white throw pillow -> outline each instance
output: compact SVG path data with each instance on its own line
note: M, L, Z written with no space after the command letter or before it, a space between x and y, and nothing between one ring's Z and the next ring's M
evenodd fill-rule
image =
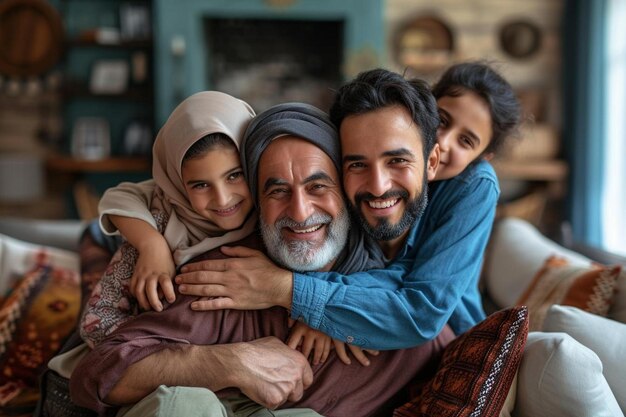
M565 332L597 354L603 365L603 373L612 391L622 410L626 410L626 387L624 383L626 374L626 324L595 315L573 307L554 305L549 310L544 321L543 330L547 332Z
M79 271L80 265L79 254L61 249L37 245L25 242L0 234L0 297L4 296L9 288L10 289L16 280L21 279L24 274L32 269L39 263L44 262L53 266L74 271Z
M602 372L602 363L596 354L570 336L564 333L530 332L528 337L524 355L520 364L515 415L521 417L620 417L624 416Z
M591 261L582 255L564 248L541 234L533 225L521 219L513 218L505 218L496 223L490 240L485 269L485 281L489 295L500 308L506 308L514 305L549 256L554 255L567 259L571 265L587 266Z

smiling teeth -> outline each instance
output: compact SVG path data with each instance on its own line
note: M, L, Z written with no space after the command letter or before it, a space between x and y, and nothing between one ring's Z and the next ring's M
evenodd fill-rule
M293 232L299 234L311 233L318 230L322 227L322 225L318 225L307 229L299 230L292 229Z
M394 205L398 202L398 198L393 200L381 201L368 201L368 204L371 208L380 209L388 208Z
M239 205L239 203L236 204L228 208L224 209L216 209L215 211L218 213L228 213L234 211Z

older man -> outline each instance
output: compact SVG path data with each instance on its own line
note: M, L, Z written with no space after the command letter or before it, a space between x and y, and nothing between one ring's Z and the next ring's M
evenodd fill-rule
M188 305L196 298L179 295L175 303L161 313L149 312L130 320L81 361L71 377L72 400L107 415L118 405L139 403L127 411L139 415L155 414L155 407L160 415L228 415L265 415L262 408L231 394L223 406L212 393L233 386L258 403L271 408L278 406L309 408L327 416L350 416L371 415L390 405L389 401L417 375L452 336L446 329L435 342L410 350L381 352L366 368L358 364L344 365L333 352L325 363L309 368L304 357L282 345L288 334L287 313L282 307L253 311L224 310L211 312L192 312ZM244 149L247 176L251 179L251 188L260 208L263 238L269 253L275 261L297 270L337 270L346 273L380 264L364 247L358 231L348 234L349 222L338 175L340 164L335 130L323 112L303 104L288 104L275 107L258 116L248 129ZM283 415L317 415L313 411L289 410ZM255 235L248 237L243 244L252 247L260 247Z
M488 163L476 163L452 179L441 181L430 187L428 206L425 210L428 181L433 179L440 155L435 136L439 125L437 105L428 85L418 80L406 80L401 75L381 69L364 72L338 90L330 116L340 131L343 159L343 186L364 230L378 242L388 261L385 269L347 275L334 272L303 274L276 267L258 253L242 252L235 248L223 251L235 259L204 262L188 266L178 278L181 293L215 296L219 298L193 303L196 309L240 308L247 309L279 305L290 309L292 318L301 320L336 339L373 349L396 349L414 346L432 340L447 322L458 335L484 318L478 282L482 256L492 227L499 190L495 173Z

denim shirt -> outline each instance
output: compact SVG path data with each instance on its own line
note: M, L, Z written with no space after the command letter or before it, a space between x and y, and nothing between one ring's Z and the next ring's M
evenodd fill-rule
M467 168L460 174L448 180L431 183L429 187L429 204L423 216L411 228L404 247L385 269L365 271L349 275L342 275L334 272L294 274L291 317L302 321L334 338L365 348L385 350L413 347L435 338L447 322L458 336L484 318L478 284L483 255L492 227L499 190L496 174L489 163L482 161Z

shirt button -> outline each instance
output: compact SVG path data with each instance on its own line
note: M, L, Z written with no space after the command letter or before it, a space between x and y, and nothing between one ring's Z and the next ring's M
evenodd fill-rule
M354 341L354 337L350 336L349 335L346 339L346 342L350 344L351 343Z

